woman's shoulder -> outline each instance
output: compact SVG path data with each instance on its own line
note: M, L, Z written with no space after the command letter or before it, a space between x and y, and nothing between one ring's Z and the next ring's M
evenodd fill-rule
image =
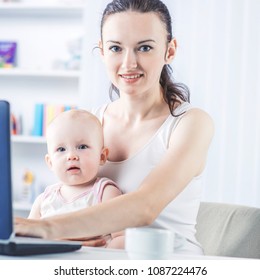
M173 117L174 120L175 118L176 125L180 123L186 123L192 125L196 124L201 125L203 125L214 126L214 123L212 118L209 113L202 109L194 106L188 102L183 102L174 110L174 114L178 117Z
M183 116L183 120L184 118L187 122L195 124L195 123L203 125L214 126L214 122L212 118L209 113L204 110L200 108L194 107L192 107L188 110L187 110Z
M180 118L178 124L175 129L174 134L178 133L182 137L186 137L190 139L193 139L194 137L198 137L198 135L203 138L211 140L214 134L214 122L212 118L209 113L202 109L194 107L190 107Z
M108 103L103 103L105 104L102 104L98 106L91 108L90 112L95 115L97 116L101 114L101 113L105 111L108 105Z
M105 103L105 104L100 105L91 109L90 112L96 116L100 121L102 124L103 122L103 118L105 110L106 111L108 104L109 103Z

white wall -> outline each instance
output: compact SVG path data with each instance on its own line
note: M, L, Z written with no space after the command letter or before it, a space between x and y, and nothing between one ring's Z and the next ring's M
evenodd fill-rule
M216 133L209 154L204 184L205 188L204 200L217 201L244 204L260 207L260 117L260 52L260 23L259 19L260 9L260 0L165 0L173 16L173 28L179 44L177 56L173 64L174 71L177 81L186 83L190 87L192 104L208 111L215 121ZM108 81L97 51L92 52L92 48L96 45L99 35L99 25L104 5L110 1L91 1L87 7L86 20L86 30L88 38L85 48L85 58L88 62L88 66L85 70L83 82L81 86L81 103L83 107L92 107L107 101L108 91Z
M90 109L104 103L109 102L108 91L110 84L106 74L105 68L102 61L101 61L99 49L95 48L99 45L98 44L100 37L100 23L103 11L107 3L111 2L107 0L99 0L101 1L90 2L86 5L84 23L85 21L85 35L86 39L84 42L82 57L84 61L80 87L80 105L86 109Z
M214 118L216 129L215 137L210 150L205 183L205 200L221 201L260 206L260 177L258 172L260 165L260 153L259 149L260 141L260 117L259 113L260 103L259 93L260 63L259 49L260 31L260 0L210 0L206 1L192 0L176 1L171 1L176 24L176 35L180 43L179 54L174 64L178 78L189 85L192 93L192 100L194 104L207 110Z

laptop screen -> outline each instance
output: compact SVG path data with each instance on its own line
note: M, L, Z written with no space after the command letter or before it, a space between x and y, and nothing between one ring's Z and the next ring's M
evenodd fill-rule
M10 107L7 101L0 100L0 240L9 239L12 233L13 228L12 227L12 198L11 191L12 193L11 176L11 169L10 132Z

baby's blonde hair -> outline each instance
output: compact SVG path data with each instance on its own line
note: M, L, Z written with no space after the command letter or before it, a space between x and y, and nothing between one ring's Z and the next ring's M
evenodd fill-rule
M50 132L54 129L55 125L56 124L62 122L62 124L66 125L66 120L81 120L87 123L92 121L95 125L96 131L98 134L101 144L102 148L104 144L103 133L103 129L101 123L97 117L88 111L81 109L70 109L72 110L65 111L57 115L48 125L46 131L46 135L47 141L48 143L48 136Z

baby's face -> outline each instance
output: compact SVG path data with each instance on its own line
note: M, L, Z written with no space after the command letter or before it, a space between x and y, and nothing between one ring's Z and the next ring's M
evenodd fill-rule
M89 182L95 178L97 174L99 166L102 162L102 153L103 147L101 137L100 128L97 127L96 123L91 120L79 119L71 119L69 118L55 123L48 132L47 140L48 146L48 154L46 158L47 163L51 169L57 176L63 184L70 185L83 185Z

